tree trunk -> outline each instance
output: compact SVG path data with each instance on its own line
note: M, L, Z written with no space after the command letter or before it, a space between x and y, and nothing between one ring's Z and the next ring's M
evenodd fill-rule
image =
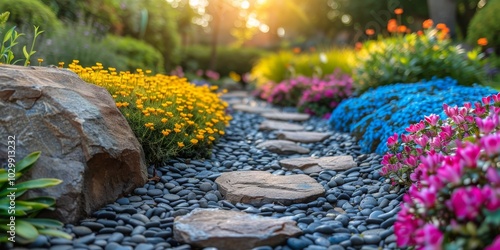
M457 4L456 0L427 0L428 3L430 16L434 23L444 23L449 27L450 31L450 36L455 39L456 33L456 20Z

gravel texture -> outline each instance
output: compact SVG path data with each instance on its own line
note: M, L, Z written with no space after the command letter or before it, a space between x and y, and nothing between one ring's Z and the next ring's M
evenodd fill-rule
M346 171L327 170L309 175L323 185L326 191L325 195L311 202L294 204L287 206L279 204L266 204L259 207L238 203L234 205L223 199L214 181L222 172L254 170L266 171L278 175L291 175L304 173L300 170L289 171L281 167L277 161L286 158L301 157L305 155L280 155L256 148L256 144L269 139L276 139L277 131L258 131L259 124L265 119L256 114L244 113L232 110L233 120L225 135L216 145L210 158L202 160L174 159L156 170L161 180L157 183L151 181L128 196L119 199L95 212L92 217L81 221L78 225L65 225L65 231L77 236L71 241L58 238L39 237L29 248L48 249L103 249L107 250L130 249L140 250L155 249L191 249L191 246L177 242L173 238L172 228L174 217L186 214L195 208L219 208L275 217L292 216L304 233L300 237L288 239L282 246L254 248L259 250L270 249L279 250L300 249L315 250L338 249L396 249L393 225L404 190L390 190L390 185L379 174L381 156L376 154L361 154L361 148L349 134L339 132L329 131L328 121L315 118L298 124L304 125L306 131L331 132L331 136L322 142L300 145L310 149L310 156L352 155L358 166ZM152 175L154 169L150 168L148 173Z

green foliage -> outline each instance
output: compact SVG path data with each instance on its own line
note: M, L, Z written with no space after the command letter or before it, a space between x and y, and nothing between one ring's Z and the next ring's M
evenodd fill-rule
M62 26L60 22L50 8L44 4L39 0L2 0L0 3L0 11L9 11L10 13L9 22L21 27L26 26L30 27L34 25L41 27L41 29L50 31L54 31L58 29Z
M34 166L40 155L40 152L33 152L15 164L14 158L9 158L8 169L0 168L0 229L0 243L4 243L9 242L9 238L14 236L10 234L12 223L15 223L15 243L26 244L34 241L40 235L54 236L71 239L71 236L59 230L64 225L60 222L52 219L34 218L39 212L45 209L54 210L55 199L51 197L38 197L23 199L23 194L32 189L51 187L59 184L63 181L57 179L43 178L21 182L17 182L22 176ZM15 201L15 210L12 206ZM14 192L9 188L15 188ZM15 217L15 221L11 219Z
M453 44L451 40L446 38L441 37L441 33L434 29L430 29L425 31L423 35L418 35L414 33L406 35L398 35L388 38L380 38L377 40L371 40L365 43L359 53L357 53L357 61L354 78L357 89L363 92L370 88L395 83L408 83L417 82L424 79L429 80L433 77L451 77L457 80L461 85L471 85L474 83L481 83L484 78L484 73L482 66L480 51L478 49L468 52L462 48Z
M75 24L72 26L65 27L55 32L51 33L50 36L44 37L39 43L37 58L44 58L44 65L58 65L59 62L63 62L67 65L75 59L79 59L81 65L86 66L92 66L98 61L107 65L113 65L120 70L127 70L127 58L119 55L115 52L115 48L106 46L101 35L93 27L86 25ZM30 64L36 65L36 57Z
M500 11L500 0L489 0L486 5L475 14L468 28L468 32L467 41L469 44L476 45L478 38L487 38L488 42L488 46L496 48L496 53L500 53L500 15L498 14Z
M291 51L279 51L281 52L271 54L262 58L256 63L251 72L253 78L257 79L257 85L261 86L271 81L275 83L301 75L310 77L315 76L322 77L326 75L331 74L337 69L340 69L342 73L351 75L354 52L349 49L331 49L323 52L305 53L298 54Z
M131 0L120 0L118 4L122 7L120 14L121 22L124 24L123 29L123 35L128 36L145 41L157 49L161 52L167 69L170 69L180 61L180 38L175 21L175 14L174 10L166 0L145 0L141 1Z
M254 63L262 56L267 53L266 51L258 48L237 48L221 46L217 48L217 64L214 70L223 76L228 76L230 72L235 72L241 75L247 73L251 70ZM201 69L205 70L210 68L210 46L197 45L183 48L183 52L181 66L187 71L196 71L197 69Z
M5 31L5 25L8 20L10 14L9 12L5 12L0 15L0 35L3 34L3 38L0 36L1 40L0 45L0 63L12 64L16 64L20 59L14 61L15 57L18 53L15 53L16 46L20 37L25 35L22 33L18 33L15 26ZM25 62L24 66L29 65L30 57L36 53L34 49L36 38L44 31L39 31L39 27L35 26L34 31L33 39L31 45L29 53L26 49L26 44L23 48L23 53L25 57Z
M142 41L129 37L120 37L112 35L108 35L103 41L102 45L109 49L111 49L118 55L126 59L124 70L128 70L133 72L137 69L148 69L154 72L163 72L164 68L164 63L163 58L160 51L159 51L150 45Z

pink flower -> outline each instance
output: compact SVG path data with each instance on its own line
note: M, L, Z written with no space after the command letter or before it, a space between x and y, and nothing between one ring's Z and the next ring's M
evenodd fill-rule
M442 146L441 141L442 141L440 137L435 137L431 139L430 143L431 147L436 148L436 149L441 147Z
M390 147L391 147L397 144L398 142L398 134L396 133L394 133L394 135L389 137L387 141L387 146Z
M484 249L486 250L496 250L500 249L500 236L497 236L493 243L489 245L489 246Z
M487 169L486 174L486 176L490 184L495 184L500 186L500 175L499 170L492 166L491 166Z
M495 95L492 95L492 97L495 103L496 103L500 102L500 93L499 93Z
M425 148L429 139L426 135L423 135L423 136L415 138L414 139L415 143L416 143L423 148Z
M495 129L499 122L498 116L495 114L496 115L486 117L485 119L481 119L480 117L476 117L475 120L476 123L480 131L485 134L488 134Z
M466 142L466 146L462 148L458 147L456 154L456 156L458 156L459 161L462 166L474 168L477 166L477 160L479 159L481 148L478 146L473 144L467 143Z
M431 126L435 126L440 118L438 115L432 114L429 116L425 116L425 121L431 125Z
M396 222L394 224L394 232L396 236L396 242L399 247L405 247L416 244L413 234L422 222L417 219L409 212L407 207L403 205L401 210L398 214Z
M463 169L461 165L456 162L451 163L453 164L445 164L440 168L437 169L437 176L441 181L443 183L448 183L457 184L461 182L461 178L463 174Z
M486 108L481 105L481 103L477 102L475 102L475 106L474 113L475 114L478 116L479 116L483 115L486 111Z
M489 186L485 186L482 190L482 193L485 198L486 202L485 206L488 210L493 211L494 211L500 208L500 188L493 188Z
M489 105L491 103L492 97L490 96L486 97L484 97L483 96L482 101L485 105Z
M420 121L420 122L416 124L412 124L407 128L406 129L407 132L414 133L418 132L424 129L425 127L425 125L423 121Z
M462 219L467 219L472 220L478 215L480 207L481 207L484 201L484 197L480 188L472 186L474 187L463 188L459 188L454 191L451 196L451 205L450 209L454 211L457 218Z
M420 190L414 185L412 185L409 190L409 195L419 201L424 207L428 209L433 207L437 200L437 192L436 188L432 186L420 188Z
M416 243L423 247L418 249L433 250L439 250L443 249L441 247L443 239L443 234L437 227L432 224L427 223L429 224L426 224L421 228L416 231L415 236Z
M401 134L401 138L403 143L407 143L413 140L413 136L411 135Z
M458 115L458 108L457 106L451 107L446 104L443 104L443 109L445 113L448 117L452 117Z
M497 154L500 153L500 134L491 134L493 135L488 135L481 138L480 143L481 146L485 151L487 155L492 156Z

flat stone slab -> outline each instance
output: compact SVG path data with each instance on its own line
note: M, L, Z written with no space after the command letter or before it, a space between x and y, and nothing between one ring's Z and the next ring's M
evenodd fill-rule
M330 133L312 132L301 131L293 132L288 132L284 131L286 132L280 132L277 134L277 138L281 140L287 140L297 142L307 143L311 143L320 142L330 137Z
M258 114L277 111L276 109L267 107L255 106L251 106L243 104L236 104L232 106L234 110L236 110L244 112Z
M279 162L281 166L290 170L295 169L300 169L307 173L311 173L320 172L323 170L331 170L340 171L349 169L357 166L356 162L354 161L352 156L333 156L329 157L324 157L318 158L308 157L298 158L284 159Z
M290 121L305 121L309 119L311 115L302 113L281 112L267 112L269 113L264 113L261 115L265 118L273 120Z
M291 141L283 140L268 140L257 145L256 147L259 148L267 149L268 151L280 154L293 154L297 153L302 154L307 154L311 151L307 148L305 148Z
M323 195L325 191L322 185L312 178L306 175L292 175L284 176L276 175L263 171L238 171L236 172L228 172L224 173L214 181L218 184L219 190L225 199L233 203L241 202L258 206L275 203L275 204L290 205L296 203L306 203L315 199Z
M231 91L227 93L222 95L221 97L225 99L236 98L245 98L250 97L250 94L246 91Z
M259 129L260 130L273 130L292 131L301 131L305 129L302 125L286 122L269 120L265 120L260 124Z
M296 226L296 222L289 218L274 218L248 214L244 212L213 209L201 209L197 208L188 214L175 218L173 226L173 233L176 240L186 243L199 248L214 247L220 250L249 250L259 246L274 246L284 244L287 239L301 234L301 230Z

